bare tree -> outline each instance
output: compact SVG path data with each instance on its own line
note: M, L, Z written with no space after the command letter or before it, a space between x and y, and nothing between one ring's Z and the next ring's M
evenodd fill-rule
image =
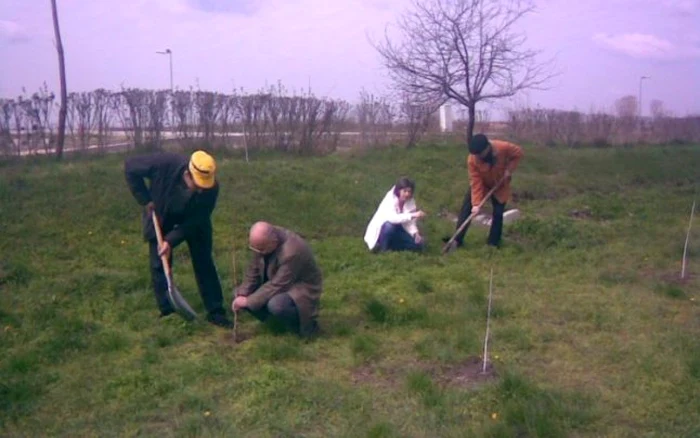
M93 118L97 126L97 141L99 147L104 147L106 144L106 140L112 117L112 111L110 111L110 104L114 98L111 92L103 89L98 89L93 92L94 108Z
M131 88L122 90L120 94L119 109L118 115L121 121L122 127L131 138L134 143L134 148L141 148L144 144L144 130L148 128L150 116L149 111L149 92L146 90Z
M586 141L591 144L597 147L607 147L611 143L614 129L615 127L615 117L600 110L591 110L587 117L586 126Z
M637 109L638 105L636 97L632 95L628 95L618 99L615 103L615 107L618 117L627 119L635 117L637 113Z
M339 100L334 101L326 101L325 103L323 119L323 129L326 134L331 140L330 150L335 150L339 143L342 130L347 121L348 116L351 106L347 101Z
M374 44L399 91L415 95L414 100L419 103L444 102L451 99L466 107L469 115L467 130L468 141L473 136L477 103L510 97L523 90L540 88L553 75L548 68L548 63L537 63L538 51L523 48L526 39L524 35L516 31L515 24L524 16L534 10L531 0L414 0L412 10L403 15L398 22L398 29L402 40L398 43L393 42L386 32L383 43Z
M189 91L179 90L173 93L170 101L173 118L177 126L178 135L181 140L187 141L191 140L194 122L194 101L192 89Z
M200 91L194 92L194 102L198 115L198 130L204 137L204 141L208 144L212 144L214 130L219 113L221 109L221 99L218 94L212 92Z
M416 145L428 128L431 115L436 111L436 106L419 103L414 102L411 95L407 93L403 93L400 100L399 109L401 118L405 125L407 137L406 142L406 147L410 148Z
M301 99L297 96L283 96L280 101L281 113L281 127L282 131L278 147L284 150L290 148L299 134L301 122Z
M62 158L65 138L65 127L67 108L67 90L65 68L64 52L62 42L59 25L56 0L51 0L53 23L56 42L56 46L59 62L60 86L60 104L58 126L58 133L56 149L56 155L59 160Z
M281 127L283 104L284 100L289 97L283 96L281 86L275 97L266 108L267 113L266 117L270 120L270 124L272 131L273 142L277 148L282 148L284 144L285 134ZM275 91L272 88L271 91Z
M52 113L54 106L55 95L48 91L48 87L45 83L39 91L32 94L31 98L27 99L20 99L20 105L22 110L25 114L28 125L26 129L27 135L27 142L31 150L36 152L41 145L45 153L49 153L53 146L53 130L51 125Z
M75 129L77 129L77 137L80 149L84 149L88 147L90 138L94 123L92 106L93 96L93 92L83 92L79 93L70 93L68 96L68 124L69 130L75 139Z
M235 113L237 96L235 95L222 95L221 108L219 115L219 118L224 144L228 145L230 131L235 123L236 111Z
M355 108L356 115L359 126L362 141L365 146L375 146L386 141L388 136L388 132L393 123L396 112L387 96L377 96L363 89L360 92L360 101Z
M9 156L12 152L14 144L12 134L12 123L11 121L13 112L13 108L15 104L14 100L10 99L0 99L0 154Z
M17 155L20 156L22 152L22 130L29 132L26 126L26 116L23 110L23 100L22 96L19 96L17 101L12 100L12 104L9 109L14 122L17 139Z
M655 99L650 102L650 111L654 119L658 119L663 117L666 116L666 110L665 110L663 101L662 101L658 99Z
M151 147L160 148L163 133L166 120L169 90L162 90L158 91L149 91L145 92L145 100L144 104L146 108L147 115L144 119L148 122L145 126L147 135L147 142Z
M315 146L315 142L318 138L313 134L318 133L322 108L322 101L309 94L308 96L301 98L301 103L300 107L301 113L301 133L300 140L298 145L297 152L301 154L309 154L313 152Z
M617 137L615 141L617 143L624 143L637 141L638 139L633 137L633 134L638 131L637 121L638 111L638 101L636 97L632 95L628 95L622 97L615 102L615 109L618 117L616 123L615 135Z

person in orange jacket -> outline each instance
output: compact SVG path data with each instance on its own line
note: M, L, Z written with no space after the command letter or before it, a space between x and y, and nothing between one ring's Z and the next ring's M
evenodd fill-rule
M469 174L470 186L465 195L457 223L457 230L471 214L478 214L480 205L489 191L497 185L501 179L505 178L501 184L494 192L490 199L494 210L487 244L497 247L500 245L505 207L511 196L510 182L512 174L516 169L523 154L522 147L506 141L496 140L489 140L484 134L475 134L468 146L469 152L467 164ZM464 238L468 228L468 224L455 238L453 245L457 247L463 246Z

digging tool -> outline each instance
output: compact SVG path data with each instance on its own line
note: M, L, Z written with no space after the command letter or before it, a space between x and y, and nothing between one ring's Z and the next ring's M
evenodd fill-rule
M459 233L467 226L478 213L472 213L465 220L456 231L451 238L447 241L442 250L443 255L447 252ZM506 176L504 175L494 186L486 195L482 201L478 206L479 211L480 210L505 180Z
M197 317L196 313L184 298L174 283L170 266L167 258L164 254L161 258L168 287L168 291L167 296L172 306L180 316L189 321L193 320ZM158 247L160 248L163 243L162 231L155 211L153 211L152 214L153 225L156 232Z

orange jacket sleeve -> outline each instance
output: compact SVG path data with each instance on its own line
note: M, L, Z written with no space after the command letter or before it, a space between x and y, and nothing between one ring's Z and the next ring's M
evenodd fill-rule
M523 156L523 151L521 147L515 144L511 143L507 143L506 153L507 157L507 169L512 173L515 171L520 161Z
M475 160L468 158L468 169L470 182L471 192L471 198L472 206L476 206L480 204L485 196L483 180L479 172L479 170Z

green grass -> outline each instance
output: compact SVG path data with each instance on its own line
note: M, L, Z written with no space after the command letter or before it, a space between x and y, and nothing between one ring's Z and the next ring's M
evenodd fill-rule
M486 230L470 229L464 250L442 257L440 237L452 232L454 225L436 214L444 209L456 212L467 185L463 146L427 145L409 151L391 148L359 155L312 158L258 155L248 164L237 155L219 156L221 191L215 215L215 256L228 304L233 283L232 251L234 247L239 277L247 261L247 228L261 218L297 231L310 240L324 274L320 339L303 341L242 315L239 330L250 338L233 347L223 331L203 322L187 323L175 317L158 320L147 268L147 246L141 241L139 211L124 183L121 156L83 157L61 164L41 160L0 164L0 436L74 436L439 437L698 436L700 420L700 231L695 224L688 251L690 280L678 281L689 210L700 183L700 148L691 146L597 150L528 149L512 184L523 219L505 228L503 248L495 253L485 246ZM369 254L362 239L365 226L387 189L400 174L416 178L418 204L431 215L422 224L429 247L427 254ZM482 353L490 267L495 270L490 347L497 378L476 385L446 384L437 370L461 364ZM204 314L185 247L175 249L175 279L191 305Z

